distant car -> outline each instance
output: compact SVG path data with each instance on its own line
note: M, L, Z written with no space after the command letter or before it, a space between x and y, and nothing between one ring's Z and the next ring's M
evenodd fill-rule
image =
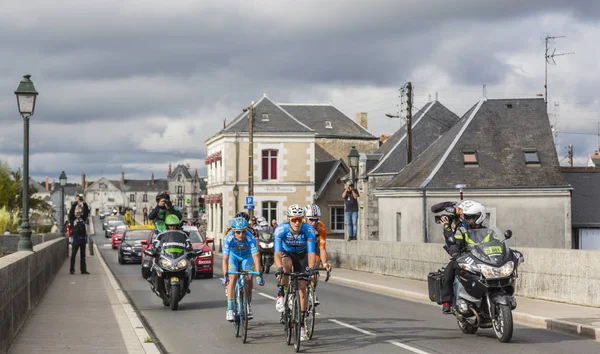
M111 235L111 242L113 250L118 248L123 236L127 229L127 225L122 224L114 227L114 228Z
M115 227L119 225L124 225L124 222L120 220L115 220L117 219L113 220L109 220L106 226L105 231L105 237L107 237L107 238L112 236L112 232Z
M202 255L195 258L196 270L196 277L203 276L206 278L213 278L214 260L214 255L208 244L213 243L213 239L209 239L205 237L204 233L194 226L183 226L182 230L189 235L189 240L194 249L201 249L204 253Z
M147 243L149 235L152 233L152 229L134 228L136 229L127 229L123 235L119 246L118 255L118 260L119 264L123 264L127 262L137 262L141 263L142 259L142 249Z

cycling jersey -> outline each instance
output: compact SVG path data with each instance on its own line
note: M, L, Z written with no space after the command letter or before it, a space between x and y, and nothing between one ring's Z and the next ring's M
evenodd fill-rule
M231 229L227 234L224 240L223 245L223 256L229 257L231 256L239 259L243 259L250 258L255 255L258 255L259 253L254 237L250 231L246 230L246 234L242 241L238 241L235 237L234 233Z
M281 252L284 250L290 253L300 253L302 252L315 253L315 244L316 240L315 235L315 229L307 223L302 223L299 231L297 235L293 235L289 222L285 222L277 226L274 232L274 243L275 241L274 250L276 252Z
M325 247L326 245L326 241L327 229L325 225L322 221L318 221L315 228L317 235L318 233L319 241L319 246L321 247Z

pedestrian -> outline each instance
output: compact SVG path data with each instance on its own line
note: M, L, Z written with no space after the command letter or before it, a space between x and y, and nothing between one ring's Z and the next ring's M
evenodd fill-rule
M255 230L257 225L257 220L256 216L252 216L250 222L250 227L254 228Z
M148 209L149 208L145 207L143 209L143 221L144 225L147 225L148 223Z
M273 229L275 229L278 225L277 221L275 220L277 219L272 219L271 224Z
M75 205L71 207L69 214L69 221L72 226L72 248L70 264L70 274L75 274L75 259L78 251L80 250L80 268L81 274L91 274L87 272L86 265L85 256L87 241L87 234L86 223L89 216L89 208L85 202L82 194L80 194Z
M57 233L58 233L59 229L57 225L57 222L54 222L54 223L50 231L50 232L54 234Z
M353 182L348 182L345 187L342 197L345 201L345 218L346 226L348 234L348 241L356 240L357 238L358 207L358 201L359 193L354 187Z

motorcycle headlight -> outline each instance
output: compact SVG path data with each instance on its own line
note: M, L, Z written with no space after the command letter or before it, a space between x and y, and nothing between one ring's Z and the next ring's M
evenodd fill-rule
M172 262L168 259L164 258L160 258L159 263L160 266L164 268L171 268L172 264Z
M513 272L514 268L514 264L511 260L501 267L494 267L487 265L480 264L479 267L483 276L486 278L498 278L509 277Z
M259 246L262 248L273 248L274 243L272 242L268 243L264 242L259 242Z
M179 269L187 267L188 263L189 262L185 259L180 260L177 264L176 267L178 269Z
M267 244L267 248L273 248L274 246L274 242L269 243Z

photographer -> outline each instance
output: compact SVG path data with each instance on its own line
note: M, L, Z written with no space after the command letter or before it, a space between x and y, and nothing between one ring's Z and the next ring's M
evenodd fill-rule
M345 217L346 225L348 232L348 241L356 240L357 238L358 207L358 200L359 195L358 191L354 189L354 186L352 182L348 182L345 187L342 197L345 201Z
M166 192L161 192L157 194L156 198L157 206L152 210L148 216L148 219L154 221L155 230L159 233L166 230L166 226L165 221L168 215L176 215L180 221L182 218L181 212L175 208L170 200L170 195Z
M75 274L75 259L78 251L80 251L80 268L81 274L90 274L87 272L85 256L87 241L87 223L89 215L89 206L85 203L83 194L79 194L75 203L73 203L69 212L69 222L72 227L71 235L72 237L72 245L70 265L70 274Z

